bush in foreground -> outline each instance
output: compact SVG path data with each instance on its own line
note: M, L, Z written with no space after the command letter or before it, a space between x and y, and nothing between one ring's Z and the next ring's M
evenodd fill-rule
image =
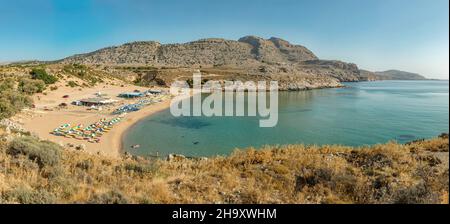
M59 163L61 155L62 148L58 145L54 143L47 141L41 141L33 137L21 137L14 139L10 144L7 153L11 155L19 155L19 154L27 156L31 160L35 161L40 167L47 166L53 166Z
M44 189L39 189L35 190L22 186L18 187L5 192L4 194L4 198L8 201L24 204L46 204L55 203L56 201L56 197L52 194L48 192Z
M449 137L442 137L403 145L394 143L381 144L369 147L319 146L290 145L286 146L268 146L260 150L250 149L236 152L229 156L204 159L180 159L175 161L147 160L140 158L117 159L75 151L61 151L57 159L44 159L54 157L53 152L45 149L57 146L29 138L18 138L7 147L0 142L0 150L7 150L0 153L0 170L4 171L0 177L0 202L7 203L164 203L296 203L304 204L341 203L375 204L384 203L448 203L449 174L448 161ZM38 166L38 161L45 166Z

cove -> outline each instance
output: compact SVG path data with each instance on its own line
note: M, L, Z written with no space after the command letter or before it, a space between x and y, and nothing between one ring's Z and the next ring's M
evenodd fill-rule
M272 128L260 128L258 124L260 117L173 117L168 109L144 119L127 131L123 138L123 149L135 155L145 156L154 154L165 155L173 153L189 156L202 156L229 155L235 148L260 147L266 145L305 144L334 144L354 146L370 145L387 142L392 140L403 143L422 138L430 138L449 131L449 81L380 81L376 82L344 83L348 88L314 90L298 92L280 92L278 97L279 111L278 125ZM135 144L142 145L138 150L130 148Z

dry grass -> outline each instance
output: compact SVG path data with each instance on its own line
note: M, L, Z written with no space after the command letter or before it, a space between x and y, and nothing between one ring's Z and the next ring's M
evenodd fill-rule
M150 161L139 158L133 159L115 159L60 149L52 143L35 142L31 140L26 145L0 142L0 203L448 203L449 185L449 148L448 135L443 135L438 138L416 142L405 145L390 143L368 147L357 148L338 146L311 146L295 145L279 147L269 146L259 150L251 149L236 152L227 157L210 158L206 160ZM77 77L86 82L94 83L98 80L91 77L108 78L111 72L100 68L91 68L57 65L46 65L50 73L62 78ZM26 77L33 66L0 66L0 79L11 77ZM190 72L183 70L174 70L167 69L163 71L177 76ZM1 139L11 139L4 131L0 129ZM221 70L208 71L223 76ZM49 151L50 147L59 150L58 152Z
M390 143L369 147L357 148L337 146L311 146L295 145L279 147L266 147L260 150L250 149L243 151L237 151L228 157L220 157L203 160L183 160L174 162L160 161L148 161L140 158L130 159L114 159L72 151L63 150L59 163L42 165L37 160L25 155L8 153L8 145L2 143L0 155L0 203L7 203L448 203L448 161L441 161L448 158L448 137L421 141L405 145ZM446 157L437 158L434 153L445 153Z

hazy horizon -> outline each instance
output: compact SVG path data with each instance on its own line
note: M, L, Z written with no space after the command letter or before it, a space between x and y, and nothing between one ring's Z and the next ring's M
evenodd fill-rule
M357 64L359 68L374 71L383 71L393 69L422 74L428 78L449 79L449 59L448 0L427 1L423 0L368 0L363 2L356 0L329 1L325 0L313 1L282 0L248 1L244 2L236 1L219 2L200 0L187 2L181 1L136 1L131 4L126 2L97 0L65 1L58 0L24 1L0 0L0 23L2 30L0 37L0 63L27 60L56 60L76 54L91 52L102 48L135 41L158 41L162 43L181 43L215 37L236 40L243 36L254 35L266 38L279 37L295 44L303 45L312 51L321 59L346 61Z

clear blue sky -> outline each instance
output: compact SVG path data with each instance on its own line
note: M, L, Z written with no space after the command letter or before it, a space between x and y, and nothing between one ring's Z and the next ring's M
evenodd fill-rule
M372 70L398 69L422 73L428 77L448 79L449 69L449 0L277 0L148 0L109 0L0 0L0 61L11 61L29 59L49 60L62 58L77 53L81 53L112 45L118 45L126 42L140 40L157 40L163 43L185 42L208 37L219 37L234 39L251 34L267 38L274 36L280 37L297 44L305 45L323 59L337 59L356 63L362 68Z

